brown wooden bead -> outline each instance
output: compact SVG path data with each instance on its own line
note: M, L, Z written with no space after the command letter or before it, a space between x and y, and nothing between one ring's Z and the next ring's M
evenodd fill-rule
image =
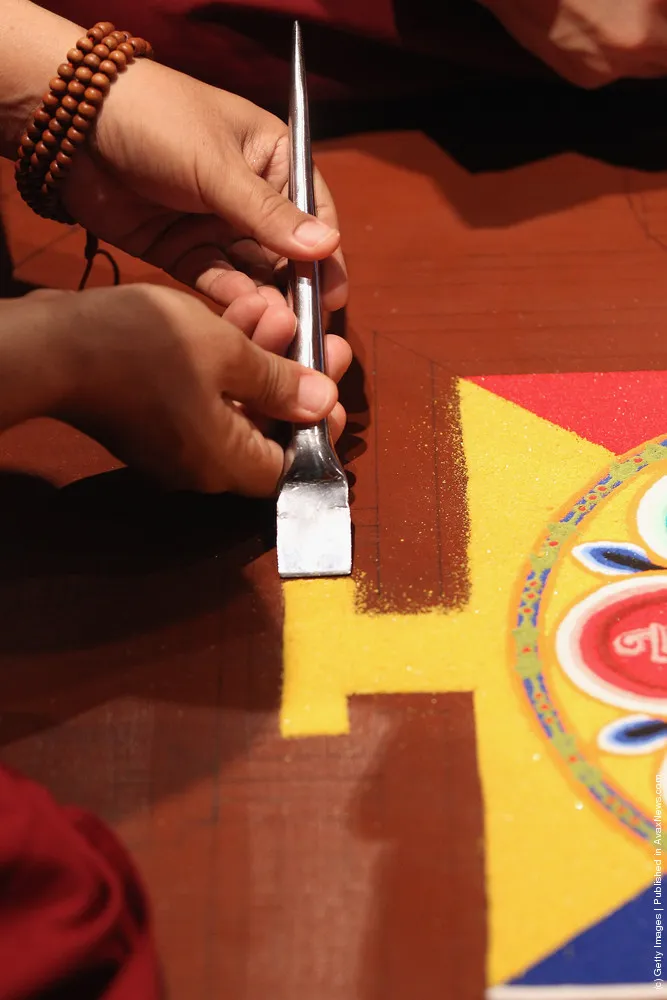
M84 99L97 107L101 105L104 99L104 95L101 90L94 87L89 87L85 90Z
M74 153L83 145L113 80L136 58L153 56L152 46L144 39L132 36L129 32L117 31L111 22L99 21L67 52L67 60L58 67L57 76L50 81L50 89L21 138L16 167L16 183L23 200L40 216L71 224L73 220L58 198L58 185L70 170Z
M91 86L96 88L106 94L110 87L110 82L103 72L99 72L94 74L90 82Z
M94 74L97 75L104 74L109 80L113 80L117 76L118 68L116 64L108 58L100 63L99 74Z
M154 55L154 50L151 44L147 42L146 45L147 46L144 54L144 58L149 59L153 59Z
M85 100L78 105L78 114L82 117L90 120L94 119L97 113L97 108Z
M86 137L83 131L80 130L75 127L70 127L67 132L67 137L70 141L76 145L80 145L84 142Z

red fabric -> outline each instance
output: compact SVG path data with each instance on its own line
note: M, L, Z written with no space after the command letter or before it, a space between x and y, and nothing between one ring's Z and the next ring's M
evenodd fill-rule
M160 62L268 107L284 104L288 93L291 20L299 18L304 28L311 100L381 99L408 96L443 86L448 80L493 75L525 76L545 71L509 38L492 16L474 0L325 0L162 0L158 3L137 4L135 0L46 0L46 6L86 27L100 19L109 20L151 40Z
M158 968L142 886L127 854L113 834L97 819L82 811L58 806L46 790L21 776L0 767L0 1000L156 1000L160 995Z

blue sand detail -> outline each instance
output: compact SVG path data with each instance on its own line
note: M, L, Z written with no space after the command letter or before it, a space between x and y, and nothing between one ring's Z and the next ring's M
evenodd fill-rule
M529 969L521 976L509 981L508 985L543 986L578 985L640 984L650 982L650 974L654 966L656 915L654 907L654 886L651 885L636 897L608 916L570 940L559 949ZM603 891L604 879L602 869L600 875L600 890ZM539 900L536 900L536 919L539 919ZM544 905L548 907L548 896L544 896Z

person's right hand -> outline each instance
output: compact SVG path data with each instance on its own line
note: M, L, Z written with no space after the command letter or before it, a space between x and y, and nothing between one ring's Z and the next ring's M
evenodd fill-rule
M133 285L74 293L35 292L21 302L46 311L53 332L51 342L67 388L50 415L66 421L98 440L121 460L169 487L210 492L232 491L246 495L269 496L274 493L283 469L283 449L261 431L268 418L310 424L329 416L334 438L342 431L346 415L337 400L336 382L343 374L352 359L349 347L340 337L327 337L328 368L333 378L306 369L276 353L285 333L272 334L272 310L280 326L286 307L271 306L256 292L236 300L222 320L191 295L153 285Z
M321 261L321 290L324 309L331 311L344 307L349 289L335 205L322 176L314 169L316 217L301 212L288 200L289 138L287 123L249 102L143 58L117 74L87 140L73 158L62 187L63 202L73 218L94 235L168 272L179 281L196 289L224 308L259 287L269 303L275 303L284 282L286 261ZM26 0L0 0L0 153L14 157L28 119L39 103L50 76L86 30Z

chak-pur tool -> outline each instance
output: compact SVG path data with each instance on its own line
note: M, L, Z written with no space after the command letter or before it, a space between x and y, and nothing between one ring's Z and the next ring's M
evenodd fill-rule
M348 481L331 439L326 420L313 427L294 427L291 443L287 451L285 470L279 493L277 511L277 546L279 575L284 578L350 575L352 559L352 536ZM290 199L302 211L315 215L315 205L306 80L300 25L295 23L293 33L292 82L289 123L290 137ZM290 267L290 290L298 328L289 355L301 364L320 371L325 371L324 346L318 263L292 263Z

